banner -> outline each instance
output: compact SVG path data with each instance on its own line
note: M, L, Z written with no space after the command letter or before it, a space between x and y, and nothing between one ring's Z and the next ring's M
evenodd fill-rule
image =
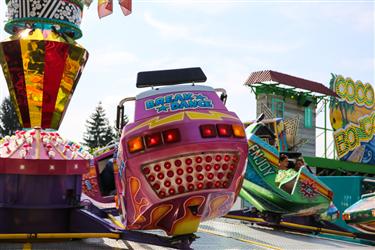
M333 75L330 84L331 89L338 95L339 98L331 97L330 104L330 119L332 127L334 131L334 141L337 154L340 160L362 163L375 164L375 120L374 97L374 90L370 83L364 83L359 80L355 82L350 78L345 78L340 75Z

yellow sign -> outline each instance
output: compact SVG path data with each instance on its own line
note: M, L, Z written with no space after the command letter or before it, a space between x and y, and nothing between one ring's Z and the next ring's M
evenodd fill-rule
M330 119L332 127L334 131L334 140L338 156L340 159L354 162L371 163L375 163L375 142L374 138L375 132L375 126L374 91L372 86L368 83L365 84L360 81L354 81L350 78L345 78L341 76L334 76L332 79L330 84L332 89L336 92L339 98L332 97L330 105Z

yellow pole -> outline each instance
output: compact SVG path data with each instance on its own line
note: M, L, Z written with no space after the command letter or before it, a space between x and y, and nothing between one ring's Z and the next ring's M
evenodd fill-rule
M68 239L77 238L81 239L90 238L108 238L119 239L121 234L117 233L39 233L37 234L0 234L0 239L2 240L23 239Z

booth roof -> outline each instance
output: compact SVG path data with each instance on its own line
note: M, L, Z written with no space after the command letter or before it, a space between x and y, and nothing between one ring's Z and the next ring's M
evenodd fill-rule
M300 89L306 90L325 95L337 97L337 94L333 91L322 84L317 82L312 81L282 73L274 71L268 70L264 70L266 71L261 71L253 72L246 81L245 84L249 86L257 83L261 83L274 82L285 85Z

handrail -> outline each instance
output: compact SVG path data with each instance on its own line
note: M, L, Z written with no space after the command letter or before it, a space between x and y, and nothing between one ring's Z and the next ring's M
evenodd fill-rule
M94 156L99 154L108 149L111 149L115 147L116 146L116 142L112 142L114 141L110 142L110 144L108 144L104 147L100 148L93 152L93 154Z
M119 103L117 107L116 127L119 131L120 130L124 127L124 104L127 102L131 101L135 101L137 99L134 97L127 97L123 99L119 102Z
M227 93L225 89L223 88L215 88L215 90L214 88L215 92L221 92L220 100L221 98L221 100L224 104L225 106L227 99Z

